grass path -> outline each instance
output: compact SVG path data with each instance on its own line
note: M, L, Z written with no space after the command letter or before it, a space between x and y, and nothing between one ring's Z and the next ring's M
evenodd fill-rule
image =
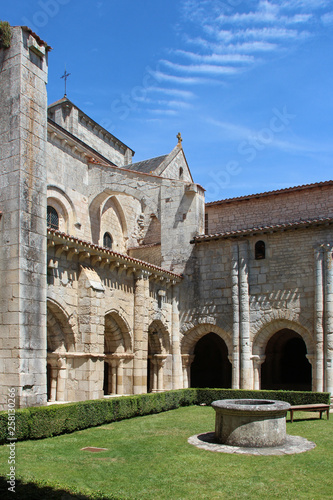
M212 431L214 427L214 410L208 407L185 407L159 414L135 418L48 439L16 443L17 478L26 482L33 482L76 493L82 493L88 498L113 498L162 500L201 499L312 499L333 499L333 434L332 421L320 420L317 414L297 414L293 424L287 422L287 433L305 437L317 444L315 449L299 455L265 457L221 454L198 449L187 443L188 437L197 433ZM9 470L7 446L0 446L0 475L5 476ZM89 446L107 448L107 452L91 453L80 449ZM29 498L33 500L32 496L25 497L24 487L17 485L17 499ZM35 498L45 498L36 494ZM13 494L7 498L16 498Z

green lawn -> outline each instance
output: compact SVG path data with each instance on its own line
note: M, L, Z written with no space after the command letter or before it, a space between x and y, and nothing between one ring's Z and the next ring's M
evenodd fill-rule
M209 407L185 407L159 414L135 418L48 439L16 443L17 495L9 494L8 498L29 499L61 498L66 500L72 497L63 492L80 493L87 498L175 500L186 499L276 499L316 499L333 498L333 422L318 418L318 414L296 413L294 424L287 423L287 433L305 437L317 444L315 449L305 453L286 456L266 457L222 454L199 449L187 443L187 438L192 435L214 430L215 411ZM9 450L7 446L0 446L0 474L4 477L9 471L8 458ZM91 453L80 449L89 446L107 448L107 452ZM61 495L43 487L48 486L55 490L63 490ZM38 485L25 487L22 483L34 483ZM5 485L3 480L1 493Z

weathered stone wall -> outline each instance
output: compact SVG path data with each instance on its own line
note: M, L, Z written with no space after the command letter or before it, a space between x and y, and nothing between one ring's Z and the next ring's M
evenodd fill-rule
M48 112L50 118L63 128L69 132L116 165L120 167L130 164L132 161L133 152L127 146L117 139L82 112L68 100L65 98L50 106Z
M161 253L161 246L157 244L158 245L150 245L141 247L133 248L128 251L130 256L141 260L146 261L154 265L161 267L161 260L162 262Z
M181 291L181 322L183 354L190 354L195 343L202 334L211 331L218 333L225 341L229 349L229 355L233 362L233 387L259 388L260 372L260 365L263 361L267 342L272 335L283 328L290 328L301 335L306 345L308 356L313 368L312 376L314 389L321 390L328 386L329 368L326 369L326 383L322 363L321 370L316 368L316 360L324 356L328 359L332 358L331 350L324 353L324 343L319 338L315 322L316 307L315 249L321 248L332 258L331 252L332 230L328 227L322 226L317 228L293 230L237 239L224 239L197 244L192 261L185 272L186 278ZM264 241L266 246L266 259L255 260L254 246L259 239ZM320 323L325 338L330 339L332 326L329 318L325 323L323 315ZM327 292L322 305L322 309L329 308L330 296ZM324 281L329 279L329 272L324 270Z
M167 167L161 174L161 176L166 178L183 180L185 182L193 182L191 176L190 172L181 150L180 152L170 163Z
M333 217L333 188L332 184L325 185L315 187L303 188L299 190L293 189L278 193L264 196L253 197L238 199L226 200L221 203L206 204L206 214L208 214L208 234L213 234L222 232L261 226L284 223L290 221L304 220L322 217Z
M52 381L51 400L65 401L69 400L73 401L103 397L104 361L110 364L110 378L117 380L114 384L110 382L110 393L127 394L147 391L147 375L150 368L151 390L172 389L172 359L171 338L173 318L172 313L172 291L163 280L153 280L147 275L128 273L122 269L113 269L100 265L91 266L92 262L89 258L79 261L78 257L69 256L66 251L60 254L58 247L50 246L48 256L53 267L49 267L48 286L48 364Z
M1 96L0 117L0 158L1 162L0 185L0 203L3 214L1 221L0 242L1 247L0 266L2 285L0 292L0 312L1 316L0 335L1 347L0 351L1 361L1 406L7 402L7 388L14 387L17 392L17 404L21 406L38 405L46 402L46 237L45 227L46 207L46 167L45 163L47 98L46 93L47 71L47 52L45 44L23 29L17 27L12 29L13 35L10 49L0 49L0 92Z

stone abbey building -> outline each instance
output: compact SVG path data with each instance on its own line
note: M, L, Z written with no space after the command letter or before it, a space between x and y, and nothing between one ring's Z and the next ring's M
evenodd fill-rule
M333 389L333 265L332 259L333 181L325 182L213 202L205 204L204 189L193 181L179 137L178 143L169 154L137 163L133 161L134 151L96 123L66 97L47 107L47 63L49 46L27 27L15 27L10 48L0 50L0 211L0 259L1 277L0 304L1 404L5 404L9 387L16 387L18 407L43 405L50 401L77 401L117 394L134 394L192 386L207 387L311 389L320 391Z

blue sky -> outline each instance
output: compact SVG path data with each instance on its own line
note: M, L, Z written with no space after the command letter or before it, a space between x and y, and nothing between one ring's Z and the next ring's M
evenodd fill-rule
M104 0L17 0L12 2L2 2L0 18L14 25L28 25L53 47L49 57L49 78L48 91L50 104L64 95L63 75L65 64L69 73L67 96L81 109L136 151L134 162L169 153L177 143L176 134L182 132L184 150L195 181L205 187L208 201L332 179L333 135L333 49L333 0Z

